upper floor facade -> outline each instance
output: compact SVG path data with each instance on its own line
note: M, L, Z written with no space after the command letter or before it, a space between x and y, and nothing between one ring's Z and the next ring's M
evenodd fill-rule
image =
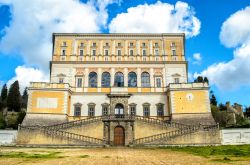
M151 61L149 62L180 61L185 61L185 34L181 33L173 33L167 34L163 33L155 34L140 34L136 33L110 34L67 33L66 33L53 33L53 54L52 60L57 62L62 61L80 61L87 62L91 61L122 62L127 61L140 62Z

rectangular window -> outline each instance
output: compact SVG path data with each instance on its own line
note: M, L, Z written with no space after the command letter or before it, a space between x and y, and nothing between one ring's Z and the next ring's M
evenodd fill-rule
M108 56L109 53L108 50L105 50L105 56Z
M82 86L82 78L77 78L77 88L81 88Z
M75 109L74 116L81 116L81 107L76 106Z
M156 87L161 87L161 78L156 78Z
M157 49L155 49L155 55L158 56L159 54L159 50Z
M95 42L91 45L94 47L96 47L96 43Z
M142 47L145 47L146 45L146 43L142 43Z
M66 42L63 42L62 46L66 46L67 45Z
M82 48L80 51L80 56L83 56L84 54Z
M105 43L105 47L106 45L108 48L109 44L110 43Z
M96 56L96 50L92 50L92 56Z
M104 117L106 115L108 115L108 108L109 107L105 106L103 108L103 113Z
M132 115L136 115L136 107L135 106L131 106L130 109L130 114Z
M122 46L121 45L120 41L118 44L118 47Z
M119 50L121 49L117 50L117 55L120 56L121 56L121 50Z
M179 83L179 78L174 78L174 83Z
M133 47L133 43L131 41L130 43L130 47Z
M155 43L155 47L158 47L158 43Z
M82 41L80 44L80 47L84 47L84 43Z
M164 115L163 112L163 105L158 105L157 108L157 116L163 116Z
M144 48L142 51L142 55L145 56L146 56L146 50Z
M149 110L149 106L144 106L143 109L143 115L146 117L148 117L150 114Z
M133 56L133 50L130 50L130 56Z
M94 112L94 107L89 107L89 117L93 117L95 115Z
M172 50L172 55L175 56L176 56L176 50Z
M64 83L64 78L59 78L59 83Z

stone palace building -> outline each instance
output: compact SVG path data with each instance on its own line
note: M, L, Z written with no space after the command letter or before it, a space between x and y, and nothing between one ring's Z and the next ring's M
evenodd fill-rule
M156 134L163 133L164 130L151 132L158 129L152 127L149 123L160 123L177 124L214 124L210 111L209 90L208 84L204 83L188 83L188 64L185 58L185 35L181 33L159 34L120 33L114 34L66 33L53 33L53 47L52 60L50 63L50 82L32 82L29 88L29 94L27 114L20 128L28 128L29 126L44 128L51 131L49 135L60 134L54 132L60 130L65 137L68 132L72 136L81 136L103 140L102 143L113 145L121 145L136 144L135 140ZM137 121L143 121L138 125Z

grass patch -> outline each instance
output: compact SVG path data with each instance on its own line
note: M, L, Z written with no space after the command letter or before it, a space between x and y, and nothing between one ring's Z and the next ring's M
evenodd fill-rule
M239 146L231 145L233 146L230 145L226 146L213 146L195 147L177 147L167 148L173 151L177 151L190 153L196 155L205 157L214 156L225 156L244 157L250 157L250 145L237 145Z
M88 158L90 156L88 155L81 155L80 158Z
M0 152L0 158L19 158L36 159L48 159L59 158L63 158L63 156L58 156L59 153L62 153L60 152L54 152L38 153L32 153L16 152Z

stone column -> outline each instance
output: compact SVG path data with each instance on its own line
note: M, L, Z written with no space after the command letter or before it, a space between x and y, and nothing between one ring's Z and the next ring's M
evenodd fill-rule
M124 87L128 87L128 68L124 68Z
M87 92L88 84L88 79L89 69L87 68L85 68L85 72L84 85L84 92Z
M137 82L138 92L141 92L141 68L137 68Z
M115 70L114 68L111 68L111 81L110 86L113 87L114 86L114 82Z
M91 45L89 44L91 44L89 39L87 47L87 54L90 55L91 55L91 50L90 52Z
M154 88L154 69L152 68L150 68L150 80L151 92L153 92Z
M98 90L102 90L99 88L101 88L101 84L102 72L102 68L98 68L97 78L97 82L98 92L101 92Z

